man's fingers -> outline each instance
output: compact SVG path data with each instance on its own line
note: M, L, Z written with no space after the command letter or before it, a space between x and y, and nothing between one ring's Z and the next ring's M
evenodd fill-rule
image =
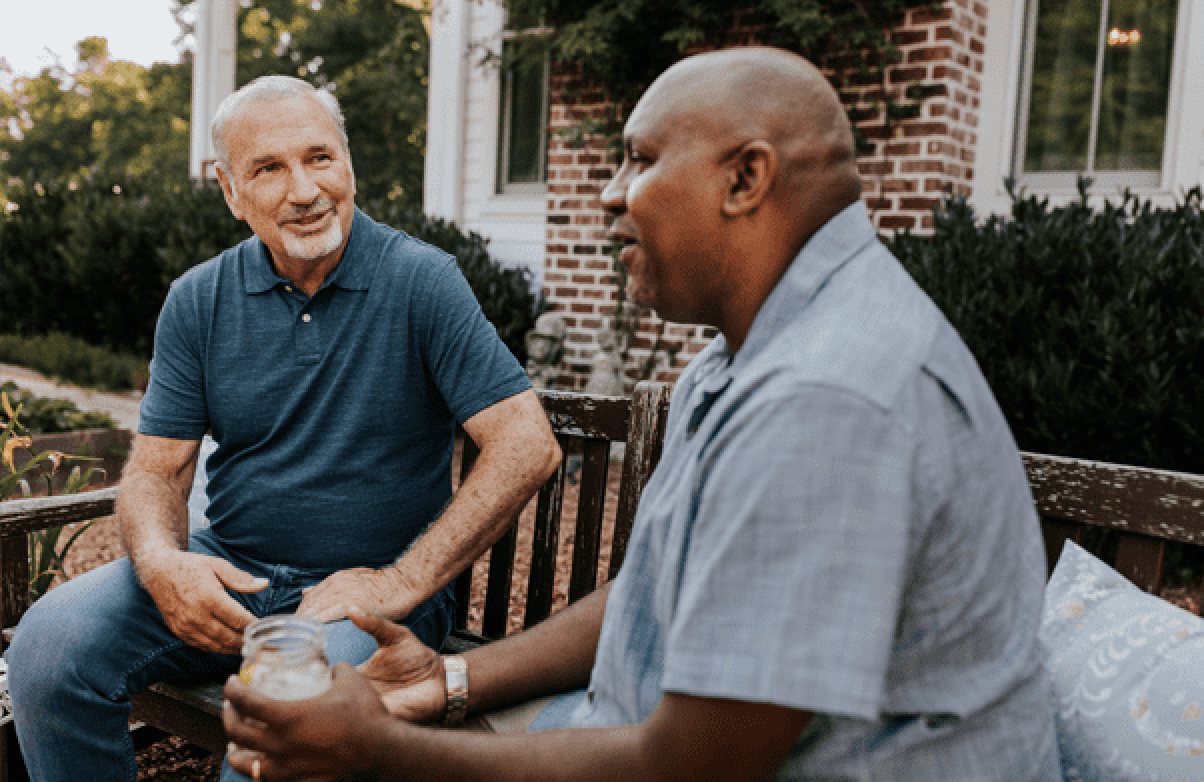
M236 676L229 676L223 691L228 705L223 710L223 720L230 740L242 747L272 751L272 747L264 746L269 734L259 722L269 726L282 720L281 710L294 706L292 702L275 700L264 696L251 689Z
M269 582L267 578L257 578L228 562L217 558L213 558L213 572L226 588L241 593L252 593L260 591L268 586Z
M356 627L373 636L380 647L390 646L402 640L408 632L404 627L381 617L368 614L359 608L353 606L347 610L346 615Z

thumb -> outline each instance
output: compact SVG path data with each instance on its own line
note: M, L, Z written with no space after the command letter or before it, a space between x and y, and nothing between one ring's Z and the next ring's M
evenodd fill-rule
M257 578L222 559L214 558L212 568L215 575L226 588L241 593L251 593L260 591L268 586L269 582L267 578Z
M403 640L409 631L402 626L381 617L367 614L362 609L352 606L347 611L347 616L356 627L374 637L380 647L392 646Z

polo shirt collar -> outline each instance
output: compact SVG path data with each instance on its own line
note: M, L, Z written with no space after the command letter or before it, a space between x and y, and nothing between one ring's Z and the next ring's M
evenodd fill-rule
M378 243L373 228L373 221L355 207L349 240L338 265L321 287L335 286L347 290L367 291L380 259L380 252L371 252L373 243ZM275 272L268 247L257 237L253 237L249 245L250 251L249 262L244 265L244 287L247 294L263 293L288 282Z
M859 200L833 217L808 240L759 310L741 348L732 361L733 371L753 360L772 340L777 333L808 307L833 275L865 247L878 239L864 202ZM725 340L721 346L725 354L729 349Z

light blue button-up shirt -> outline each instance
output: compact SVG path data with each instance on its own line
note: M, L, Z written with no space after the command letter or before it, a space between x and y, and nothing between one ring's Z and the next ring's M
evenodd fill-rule
M780 779L1057 780L1057 751L1047 682L1036 639L1046 574L1043 547L1022 461L1001 413L971 354L942 315L879 241L860 202L838 215L812 237L761 308L742 348L733 357L722 335L691 363L675 389L661 462L644 491L624 564L609 597L588 697L571 714L572 725L640 724L656 708L664 692L779 704L815 714L780 771Z

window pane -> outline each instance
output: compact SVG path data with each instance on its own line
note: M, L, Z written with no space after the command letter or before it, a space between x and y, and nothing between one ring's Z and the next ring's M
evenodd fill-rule
M1174 38L1175 0L1110 0L1095 168L1103 170L1161 169Z
M1080 171L1085 169L1092 110L1092 99L1098 44L1101 0L1042 0L1039 5L1035 36L1031 94L1027 126L1024 167L1026 171Z
M542 166L543 149L541 144L545 124L544 101L544 69L542 63L536 62L526 65L508 67L508 87L510 91L509 118L508 183L538 183L544 181Z

